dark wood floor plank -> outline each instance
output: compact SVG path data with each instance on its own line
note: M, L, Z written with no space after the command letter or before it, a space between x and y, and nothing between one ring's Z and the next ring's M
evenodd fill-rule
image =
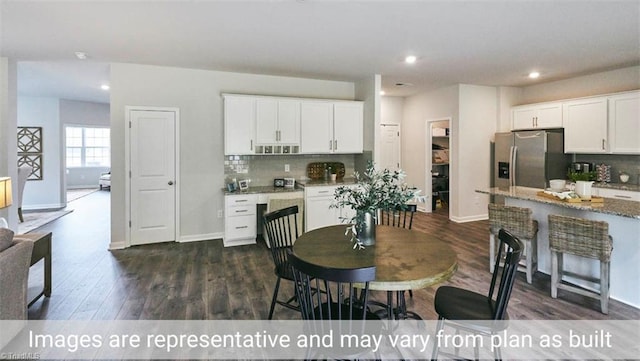
M148 319L266 319L276 278L270 254L264 243L260 241L255 245L225 248L220 240L185 243L169 243L138 246L122 250L109 251L108 192L97 192L73 202L75 211L43 227L39 231L53 231L53 293L51 298L44 298L29 308L29 319L120 319L125 320ZM511 319L640 319L640 310L612 300L609 315L600 314L598 300L560 291L559 299L552 299L549 294L550 276L539 272L534 275L533 284L527 284L523 273L519 273L509 307ZM444 283L486 293L491 276L488 270L488 221L456 223L447 219L446 210L431 214L417 213L414 222L414 230L433 234L450 243L458 255L459 269L450 280ZM416 290L412 299L407 296L408 307L428 319L437 319L433 307L434 287ZM274 315L274 319L298 319L300 314L277 305ZM282 280L280 299L285 300L294 293L290 282ZM387 299L385 292L374 292L372 297L383 302ZM34 282L42 270L36 267L31 270Z

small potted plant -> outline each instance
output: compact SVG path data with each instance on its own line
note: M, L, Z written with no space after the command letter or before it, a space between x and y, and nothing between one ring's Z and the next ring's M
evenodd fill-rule
M351 218L342 219L350 224L346 231L351 233L351 241L355 241L354 248L362 249L362 247L375 244L375 228L377 211L381 209L405 209L408 201L415 197L416 190L408 188L404 181L404 171L376 170L373 162L369 162L364 174L354 173L357 186L342 186L337 188L334 195L334 201L331 205L332 208L350 207L357 213Z
M596 177L596 171L590 172L580 172L582 173L574 172L569 172L568 176L575 184L575 192L583 199L587 200L591 199L591 188L594 181Z

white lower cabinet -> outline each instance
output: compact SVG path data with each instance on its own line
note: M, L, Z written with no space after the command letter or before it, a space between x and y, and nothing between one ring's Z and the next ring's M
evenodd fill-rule
M599 188L595 187L593 188L595 195L605 198L612 198L625 200L636 201L640 202L640 192L631 191L606 188Z
M244 195L225 195L225 234L223 242L224 247L251 244L255 244L257 234L256 207L258 198L256 194L248 194Z
M305 231L308 231L319 228L332 225L343 224L342 218L351 218L355 212L351 209L339 209L330 207L334 200L335 189L339 186L315 186L315 187L305 187Z

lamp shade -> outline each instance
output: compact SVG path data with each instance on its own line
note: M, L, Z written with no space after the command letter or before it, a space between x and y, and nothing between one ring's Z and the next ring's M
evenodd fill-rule
M4 208L10 206L12 203L12 198L11 177L0 177L0 208Z

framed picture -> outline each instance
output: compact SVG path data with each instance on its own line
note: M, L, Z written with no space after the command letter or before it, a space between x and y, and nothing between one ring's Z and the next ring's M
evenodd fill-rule
M247 180L241 180L239 181L238 182L240 191L241 190L247 190L249 186L249 181Z

